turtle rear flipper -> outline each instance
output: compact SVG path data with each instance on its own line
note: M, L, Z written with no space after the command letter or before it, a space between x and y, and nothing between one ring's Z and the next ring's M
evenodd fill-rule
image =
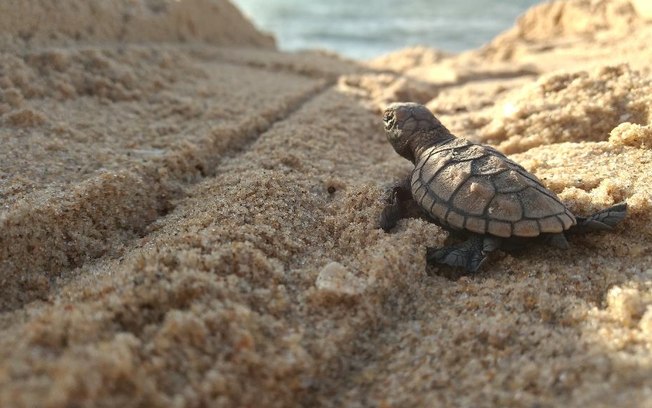
M577 225L572 230L572 232L597 231L604 230L612 230L614 226L624 219L627 213L627 203L623 202L598 212L588 217L576 217L577 221Z
M553 234L545 235L543 239L547 244L556 248L563 249L568 249L569 245L564 234L562 233Z
M458 244L449 246L442 248L427 248L426 259L428 263L433 263L446 264L455 267L463 267L469 272L476 272L484 262L489 253L499 248L500 244L500 239L488 236L474 235L466 241Z

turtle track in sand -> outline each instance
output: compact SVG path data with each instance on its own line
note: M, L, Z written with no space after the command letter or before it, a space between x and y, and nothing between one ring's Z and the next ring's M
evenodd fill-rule
M332 80L314 79L297 74L257 68L248 65L220 61L219 56L205 55L192 61L193 48L179 54L183 62L171 63L170 49L134 47L120 50L39 51L12 62L8 72L29 76L23 87L12 88L20 102L7 116L3 133L20 132L21 136L6 152L13 156L17 166L6 170L6 174L21 175L5 182L3 194L2 234L0 240L1 280L5 283L0 290L0 310L10 310L34 299L46 297L55 278L102 255L115 256L127 242L145 234L148 225L171 210L189 185L220 172L215 166L224 158L242 151L262 133L328 87ZM141 59L140 64L160 62L162 67L154 77L139 83L126 64ZM238 99L255 101L249 111L228 112L229 101L219 99L220 93L233 97L239 91ZM61 137L47 146L29 146L30 139L50 130ZM124 119L130 126L125 126L111 114L123 113L125 104L140 110ZM182 68L191 74L189 79L168 84L161 83L174 75ZM91 122L106 122L106 131L83 134ZM31 171L29 162L49 163L47 173ZM109 113L87 117L84 111L90 105ZM254 79L267 88L255 93L245 85ZM17 116L39 115L47 111L49 116L36 123ZM143 107L144 94L155 88L159 95ZM283 82L292 76L293 89L283 89L274 81ZM90 168L59 162L58 152L64 152L68 160ZM127 70L123 75L130 82L123 86L114 71ZM85 72L87 78L75 79L82 68L99 67ZM191 93L196 84L203 93L199 99ZM136 115L148 110L149 119L139 119ZM93 147L87 145L89 138L99 138ZM30 74L37 76L39 81L31 81ZM80 83L63 83L67 78Z

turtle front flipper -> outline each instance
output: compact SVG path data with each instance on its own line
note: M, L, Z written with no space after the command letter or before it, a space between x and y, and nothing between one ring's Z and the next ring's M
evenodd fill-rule
M386 232L394 228L399 220L405 218L417 217L422 216L422 211L413 199L410 187L410 177L407 177L394 185L387 195L386 201L387 203L380 216L379 221L379 226Z
M588 217L576 217L577 221L577 225L571 229L571 232L598 231L603 230L612 230L614 226L624 219L627 213L627 203L623 202L598 212Z
M435 263L444 264L455 267L463 267L469 272L476 272L486 259L487 255L491 252L499 248L501 239L484 235L474 235L468 240L458 244L449 246L442 248L427 248L426 257L427 262L431 264Z
M393 228L395 227L397 223L400 219L405 218L405 214L404 207L401 203L394 203L386 206L381 213L379 220L379 225L385 232L389 232Z

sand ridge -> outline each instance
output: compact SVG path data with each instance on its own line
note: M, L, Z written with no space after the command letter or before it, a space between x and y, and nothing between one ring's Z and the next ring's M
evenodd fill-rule
M127 36L73 37L65 30L51 42L37 30L31 46L17 33L6 30L7 45L0 57L1 210L0 215L0 406L117 406L645 406L651 404L652 272L652 133L650 129L650 71L641 65L650 48L622 47L622 38L600 24L591 29L618 57L609 60L583 43L560 45L565 33L503 41L503 48L520 50L495 59L485 49L455 56L415 48L369 63L349 61L327 53L284 54L271 48L268 37L254 32L227 1L185 1L177 2L112 2L113 8L92 3L103 17L101 27L119 27L118 17L141 6L146 21L154 5L158 33L178 33L179 15L208 15L242 28L211 42L204 35L160 38L146 25ZM410 170L410 164L394 153L384 137L378 109L397 98L424 102L457 134L495 145L534 173L578 214L586 214L626 199L631 214L614 232L573 237L569 251L538 247L517 253L496 253L479 275L460 278L445 268L425 268L425 246L442 246L448 234L423 220L402 220L394 232L386 234L376 226L387 188ZM650 27L643 17L631 14L633 42ZM35 17L48 8L36 0L19 5L33 8ZM585 1L572 0L568 9L583 9Z

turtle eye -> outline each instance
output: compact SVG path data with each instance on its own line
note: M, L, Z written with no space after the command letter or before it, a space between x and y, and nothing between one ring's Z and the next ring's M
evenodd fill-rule
M395 118L392 112L386 112L384 115L383 119L386 130L387 129L391 128L394 124L395 122Z

